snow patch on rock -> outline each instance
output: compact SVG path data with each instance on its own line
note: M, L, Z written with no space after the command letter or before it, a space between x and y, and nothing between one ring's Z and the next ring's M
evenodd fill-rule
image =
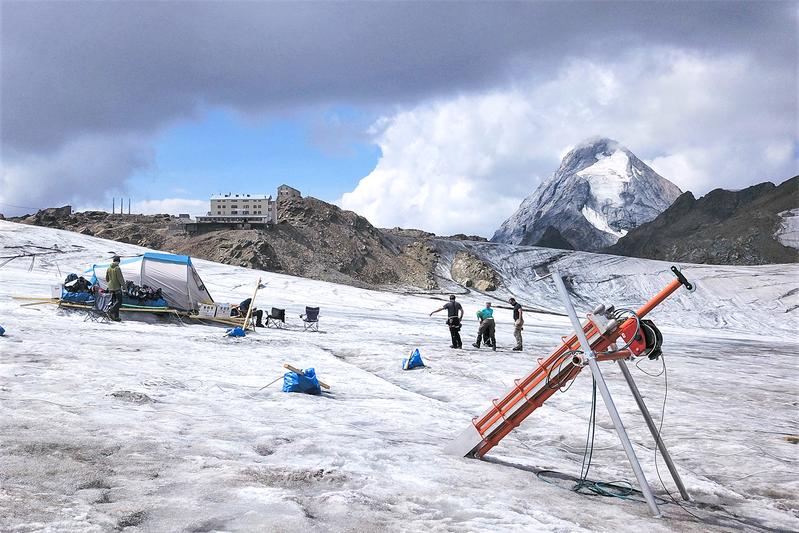
M774 236L782 245L794 248L799 249L799 208L789 210L778 213L782 219Z
M624 188L624 184L629 183L633 176L630 170L630 159L624 151L616 151L608 156L598 153L596 163L576 173L576 175L585 178L591 187L591 192L596 202L600 204L613 204L618 203Z
M608 233L620 238L627 234L627 230L623 230L617 231L610 227L606 218L601 214L587 205L582 208L581 212L588 222L597 229L606 233Z

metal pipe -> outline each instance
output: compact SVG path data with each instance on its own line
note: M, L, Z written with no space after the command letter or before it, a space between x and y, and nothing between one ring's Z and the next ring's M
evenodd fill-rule
M586 337L570 298L567 290L559 273L554 270L553 275L554 281L587 359L592 374L613 422L615 428L637 479L643 495L655 517L660 517L661 514L651 488L647 481L628 435L619 415L598 364L595 353L592 349ZM669 295L669 291L663 298Z
M663 289L642 306L637 312L638 317L642 318L674 292L683 285L679 279L674 279Z
M687 491L665 445L644 401L629 369L624 360L617 361L651 433L659 449L677 487L683 499L690 502L690 496Z

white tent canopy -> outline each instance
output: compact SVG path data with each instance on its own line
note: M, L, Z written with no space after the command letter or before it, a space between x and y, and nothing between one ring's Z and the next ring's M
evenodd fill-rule
M121 270L126 281L131 281L138 285L145 285L157 289L161 289L163 296L169 306L182 311L197 311L199 303L212 303L213 299L192 264L191 257L161 253L148 252L140 256L124 259L120 263ZM110 263L94 265L85 272L91 275L93 283L99 283L101 288L106 288L105 275Z

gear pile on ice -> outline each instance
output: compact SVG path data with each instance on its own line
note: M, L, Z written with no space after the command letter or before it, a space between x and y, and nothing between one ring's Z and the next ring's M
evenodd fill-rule
M136 299L142 301L148 301L161 300L163 297L161 288L155 289L146 285L139 286L131 281L127 281L125 288L125 295L132 299Z
M91 283L83 277L78 275L74 273L70 273L65 279L64 284L64 290L68 292L74 293L81 292L89 292L91 289Z

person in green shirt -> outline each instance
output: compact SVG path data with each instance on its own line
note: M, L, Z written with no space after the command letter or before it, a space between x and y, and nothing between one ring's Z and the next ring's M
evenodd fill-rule
M493 309L490 302L486 302L486 307L476 313L480 323L477 339L473 346L479 349L484 336L486 339L486 345L491 347L496 352L495 323L493 316Z
M122 304L122 289L125 285L125 281L120 266L120 256L114 256L111 263L106 272L107 290L112 293L112 302L108 314L112 321L120 321L119 311Z

